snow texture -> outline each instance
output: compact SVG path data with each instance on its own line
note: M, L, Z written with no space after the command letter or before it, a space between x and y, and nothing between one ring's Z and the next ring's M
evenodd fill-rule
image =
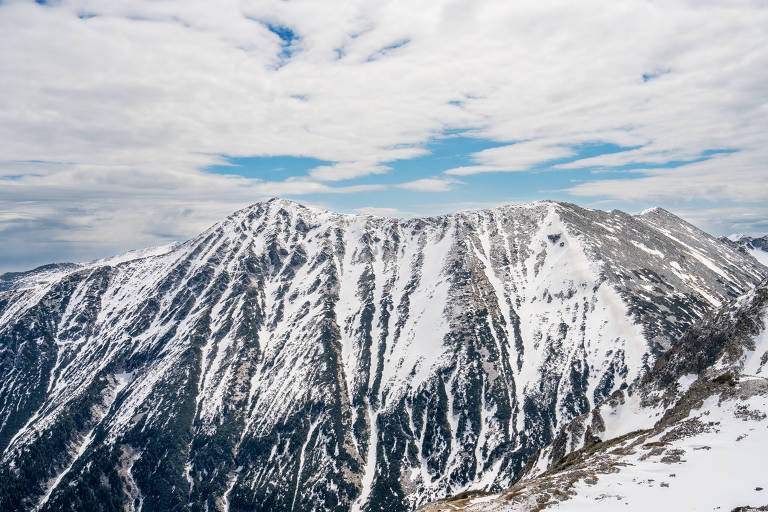
M23 509L57 510L92 497L98 481L122 481L118 495L128 510L196 506L210 510L404 510L472 488L499 489L510 485L532 453L551 442L561 427L648 372L657 358L696 321L765 278L768 270L749 256L658 208L636 216L547 201L422 219L403 220L338 214L274 199L241 210L187 242L88 263L57 265L0 278L0 466L10 487L19 475L10 469L30 466L37 453L55 454L51 465L10 505ZM630 424L617 415L617 430Z

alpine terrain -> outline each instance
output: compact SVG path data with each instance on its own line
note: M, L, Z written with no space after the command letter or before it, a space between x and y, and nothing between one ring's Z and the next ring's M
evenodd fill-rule
M721 237L720 240L743 252L751 255L761 263L764 265L768 265L768 235L760 237L752 237L741 234L736 234L729 237Z
M658 459L687 460L705 472L707 457L720 464L722 437L752 456L765 431L764 316L766 267L735 243L722 242L660 208L633 215L547 201L412 220L337 214L277 199L247 207L186 242L83 264L57 264L0 276L0 510L404 511L465 492L462 505L443 501L430 507L506 507L508 494L477 494L526 487L521 499L547 504L554 484L567 496L586 490L583 500L628 500L633 496L615 489L633 477L644 481L638 488L673 488L675 468L654 469ZM625 464L641 464L646 473L629 476ZM585 477L568 473L575 463Z
M514 486L499 493L473 491L424 507L423 512L455 510L481 512L563 510L575 511L654 510L692 511L715 510L743 512L768 510L768 475L765 471L765 455L768 443L768 280L689 330L669 352L658 358L654 369L624 390L619 390L589 412L564 425L553 442L531 458Z

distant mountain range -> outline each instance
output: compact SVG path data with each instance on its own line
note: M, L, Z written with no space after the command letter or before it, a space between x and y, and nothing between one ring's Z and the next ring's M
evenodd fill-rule
M600 450L614 435L644 430L609 445L641 457L647 444L663 459L682 447L661 438L690 419L691 392L712 398L728 391L736 398L703 402L710 415L758 418L763 391L760 329L768 271L740 241L718 240L661 208L634 215L548 201L410 220L338 214L278 199L242 209L189 241L84 264L60 264L0 277L0 510L404 511L459 494L460 506L496 507L524 484L531 501L543 498L538 488L579 496L583 481L562 472L566 462L620 468L629 460ZM458 507L445 501L429 507Z
M725 243L737 248L743 252L752 256L764 265L768 265L768 235L760 237L752 237L742 234L738 234L727 237L721 237L720 240Z

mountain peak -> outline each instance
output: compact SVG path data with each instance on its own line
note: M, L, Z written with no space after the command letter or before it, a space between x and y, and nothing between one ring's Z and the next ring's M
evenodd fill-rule
M380 510L403 512L421 503L487 482L508 486L528 456L554 438L555 429L640 376L691 323L768 275L768 268L672 216L641 217L545 201L423 219L400 220L343 215L278 198L249 206L181 245L74 268L53 268L0 295L0 395L9 399L0 402L0 510L59 510L94 501L92 493L113 481L124 490L113 497L129 510L135 500L176 508L220 509L321 511ZM56 463L38 469L41 454L54 454Z
M290 213L292 215L298 214L311 215L326 215L331 216L342 215L320 207L305 204L295 200L277 197L274 197L267 200L255 202L234 212L223 222L240 221L247 217L273 216L282 211Z
M305 204L296 200L278 197L274 197L264 201L253 203L245 209L261 208L265 207L271 209L282 209L294 211L295 210L299 210L312 211L326 213L334 213L327 209L311 205Z
M662 214L671 215L675 215L665 209L657 206L655 207L648 208L642 211L638 214L639 216L656 215L664 215Z

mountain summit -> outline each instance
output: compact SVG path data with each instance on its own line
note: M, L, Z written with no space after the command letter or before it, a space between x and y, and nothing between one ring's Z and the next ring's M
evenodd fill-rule
M768 276L768 270L749 255L714 238L664 210L655 208L639 215L584 209L572 204L546 201L421 219L399 219L338 214L273 199L239 211L185 243L80 265L61 265L4 278L0 300L0 510L126 510L401 511L472 488L500 489L511 484L531 454L552 441L561 426L650 371L657 360L692 324Z

